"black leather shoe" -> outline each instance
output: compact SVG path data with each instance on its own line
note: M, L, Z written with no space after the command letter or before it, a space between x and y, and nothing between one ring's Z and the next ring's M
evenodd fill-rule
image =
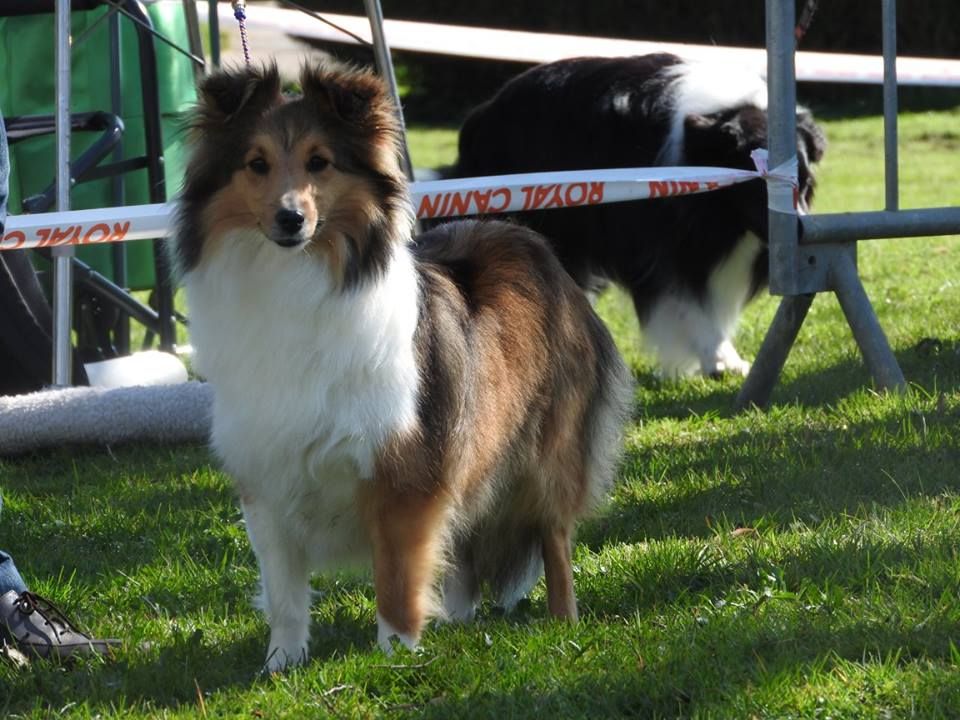
M53 603L29 591L21 593L10 591L0 597L0 631L4 631L15 646L28 655L33 654L44 658L65 659L78 655L95 655L112 656L112 648L119 645L119 639L95 639L79 631Z

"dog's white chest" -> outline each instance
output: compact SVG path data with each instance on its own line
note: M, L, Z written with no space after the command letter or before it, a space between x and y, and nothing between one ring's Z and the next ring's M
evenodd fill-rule
M289 508L291 523L322 532L339 526L348 536L357 484L371 476L377 450L389 435L415 426L418 375L413 345L417 316L417 287L415 271L408 253L401 247L384 277L345 294L332 287L326 272L317 258L268 245L263 239L240 235L225 239L224 247L186 277L196 368L214 386L213 446L242 493L249 492Z

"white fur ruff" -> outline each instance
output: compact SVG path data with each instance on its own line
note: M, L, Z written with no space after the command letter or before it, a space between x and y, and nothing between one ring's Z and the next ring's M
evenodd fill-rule
M228 472L236 479L249 535L261 566L264 608L272 627L267 669L276 670L305 658L309 624L309 572L353 561L369 561L369 548L355 502L358 487L372 477L376 452L391 434L408 430L416 424L418 373L412 341L418 318L418 278L408 248L398 246L384 276L345 292L336 287L323 262L303 251L280 248L254 232L238 232L228 236L197 268L185 275L197 369L214 387L212 445Z

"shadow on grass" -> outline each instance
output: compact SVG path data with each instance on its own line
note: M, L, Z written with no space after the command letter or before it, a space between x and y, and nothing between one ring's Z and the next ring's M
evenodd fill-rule
M224 552L224 534L239 516L229 483L209 475L198 481L197 471L209 470L210 461L206 448L191 446L165 448L130 446L107 453L101 448L64 449L2 462L3 488L9 502L0 521L0 546L14 557L24 577L36 579L67 573L79 583L93 585L104 574L131 573L152 563L163 553L177 553L186 558L219 558ZM19 502L10 503L10 497L20 495Z
M546 674L509 692L497 688L498 675L472 689L471 696L450 699L440 696L411 710L420 718L497 718L501 717L614 718L712 717L818 717L816 689L807 691L811 696L793 692L806 681L814 685L836 670L846 670L849 697L870 717L886 708L902 709L914 717L953 718L960 707L960 683L950 666L949 621L936 622L918 631L889 624L854 622L843 625L799 619L778 627L756 624L747 618L711 619L710 624L693 631L614 651L601 652L593 661L574 660L576 668L560 668L561 679ZM889 672L883 698L872 697L872 682L850 670L849 663L889 661L899 671L915 659L940 665L942 671L933 679L906 684L919 694L899 694ZM849 700L826 693L834 703ZM806 704L809 715L796 707Z
M262 671L268 642L268 632L252 632L236 641L222 642L207 638L200 628L192 632L174 631L172 636L141 650L123 651L115 661L85 660L66 666L40 661L6 679L7 713L28 713L41 700L45 708L57 714L59 709L74 704L87 703L95 717L99 709L109 716L122 707L153 715L152 709L196 709L201 717L201 699L223 691L248 689L255 693L268 689L276 681ZM376 631L372 623L359 621L348 613L337 613L335 622L318 626L314 623L310 649L311 661L292 673L310 673L314 664L342 657L348 653L373 651ZM273 717L266 709L264 717ZM0 687L5 683L0 674Z
M864 507L895 508L913 497L931 497L945 491L960 492L960 477L955 470L960 462L960 449L952 438L960 424L960 411L955 409L919 414L896 410L840 428L811 426L770 430L747 428L732 436L711 436L674 448L668 440L659 448L628 451L624 461L627 474L635 479L617 492L614 502L581 529L577 538L595 550L607 543L644 541L676 537L710 537L714 526L786 527L798 521L816 526L832 518L860 514Z
M957 581L951 565L944 570L943 559L952 557L960 540L960 532L927 537L919 533L902 542L866 533L839 539L831 532L818 537L814 531L803 542L787 549L767 546L763 539L748 539L740 542L752 543L741 552L711 541L698 545L649 546L639 550L626 567L618 570L616 582L600 574L578 578L578 595L585 612L597 618L628 617L638 611L645 615L666 604L703 604L709 598L724 598L737 591L753 589L762 603L764 589L775 586L790 596L792 601L801 602L803 594L815 588L813 604L843 604L832 593L840 593L843 598L861 595L878 587L934 599L955 594ZM915 577L919 567L935 569L925 571L922 580Z
M955 717L960 708L960 682L951 667L956 619L946 614L928 617L922 625L885 618L865 618L795 605L786 609L767 607L760 622L755 610L725 611L698 625L665 632L655 629L598 642L591 640L589 626L580 641L585 652L573 658L540 657L537 671L522 667L526 660L511 655L444 652L438 663L427 663L414 683L409 675L400 680L373 657L353 666L350 684L360 688L368 711L391 711L432 718L549 717L676 717L711 711L727 717L746 717L757 711L763 716L783 716L805 698L774 692L778 686L814 686L839 668L846 675L851 697L870 690L869 683L848 665L883 662L894 667L886 677L886 698L864 698L870 710L903 703L921 718ZM10 677L5 711L25 714L39 707L53 713L71 703L83 703L90 713L119 714L125 709L147 714L166 709L207 715L201 702L218 703L217 716L230 715L231 709L246 716L258 697L268 704L281 683L281 693L317 694L323 688L314 665L295 671L302 679L276 680L257 675L266 638L249 636L235 643L211 644L198 633L180 636L161 650L109 664L87 663L68 673L49 665ZM344 618L337 626L338 639L313 644L312 653L319 664L355 651L372 653L372 628ZM942 672L910 685L910 697L897 695L892 673L909 667L915 660L923 673L936 666ZM371 706L380 686L386 691L398 688L415 702L389 707ZM436 696L423 702L425 688ZM496 635L499 623L487 623ZM266 704L263 717L274 717ZM335 704L327 709L336 717Z
M873 387L873 381L861 358L857 356L820 371L779 381L774 390L771 401L773 405L796 404L802 407L816 407L833 403L861 389ZM644 374L638 378L638 385L654 392L657 397L639 409L643 416L656 418L669 417L681 419L693 416L714 413L722 417L733 417L734 405L741 383L732 379L723 381L695 380L685 381L701 384L678 399L663 396L667 393L656 392L662 382L652 375ZM931 338L924 338L911 348L895 351L895 355L907 382L928 392L951 392L960 388L960 341Z

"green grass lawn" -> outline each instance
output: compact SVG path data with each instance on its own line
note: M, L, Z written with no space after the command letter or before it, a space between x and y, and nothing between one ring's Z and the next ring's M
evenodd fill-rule
M576 718L627 717L766 718L957 718L960 709L960 239L941 238L861 243L860 272L912 389L903 397L874 393L834 298L816 299L767 412L731 413L738 380L661 383L641 348L635 321L624 295L610 292L599 306L638 378L637 402L616 491L607 509L582 527L574 563L583 622L573 627L547 619L542 585L516 615L504 617L485 605L475 625L429 629L420 655L383 656L375 647L374 596L367 578L351 575L317 578L311 664L282 676L259 677L268 627L250 603L256 567L228 481L201 446L65 450L0 462L6 508L0 526L0 547L11 552L35 590L55 600L97 633L125 639L116 662L82 661L67 669L38 661L25 671L0 662L0 718L281 717ZM902 206L960 204L959 111L902 117ZM831 145L822 168L817 210L879 209L883 200L880 119L825 122ZM421 168L452 161L455 144L452 131L413 129L413 159ZM737 340L741 353L754 356L777 304L766 296L749 307Z

